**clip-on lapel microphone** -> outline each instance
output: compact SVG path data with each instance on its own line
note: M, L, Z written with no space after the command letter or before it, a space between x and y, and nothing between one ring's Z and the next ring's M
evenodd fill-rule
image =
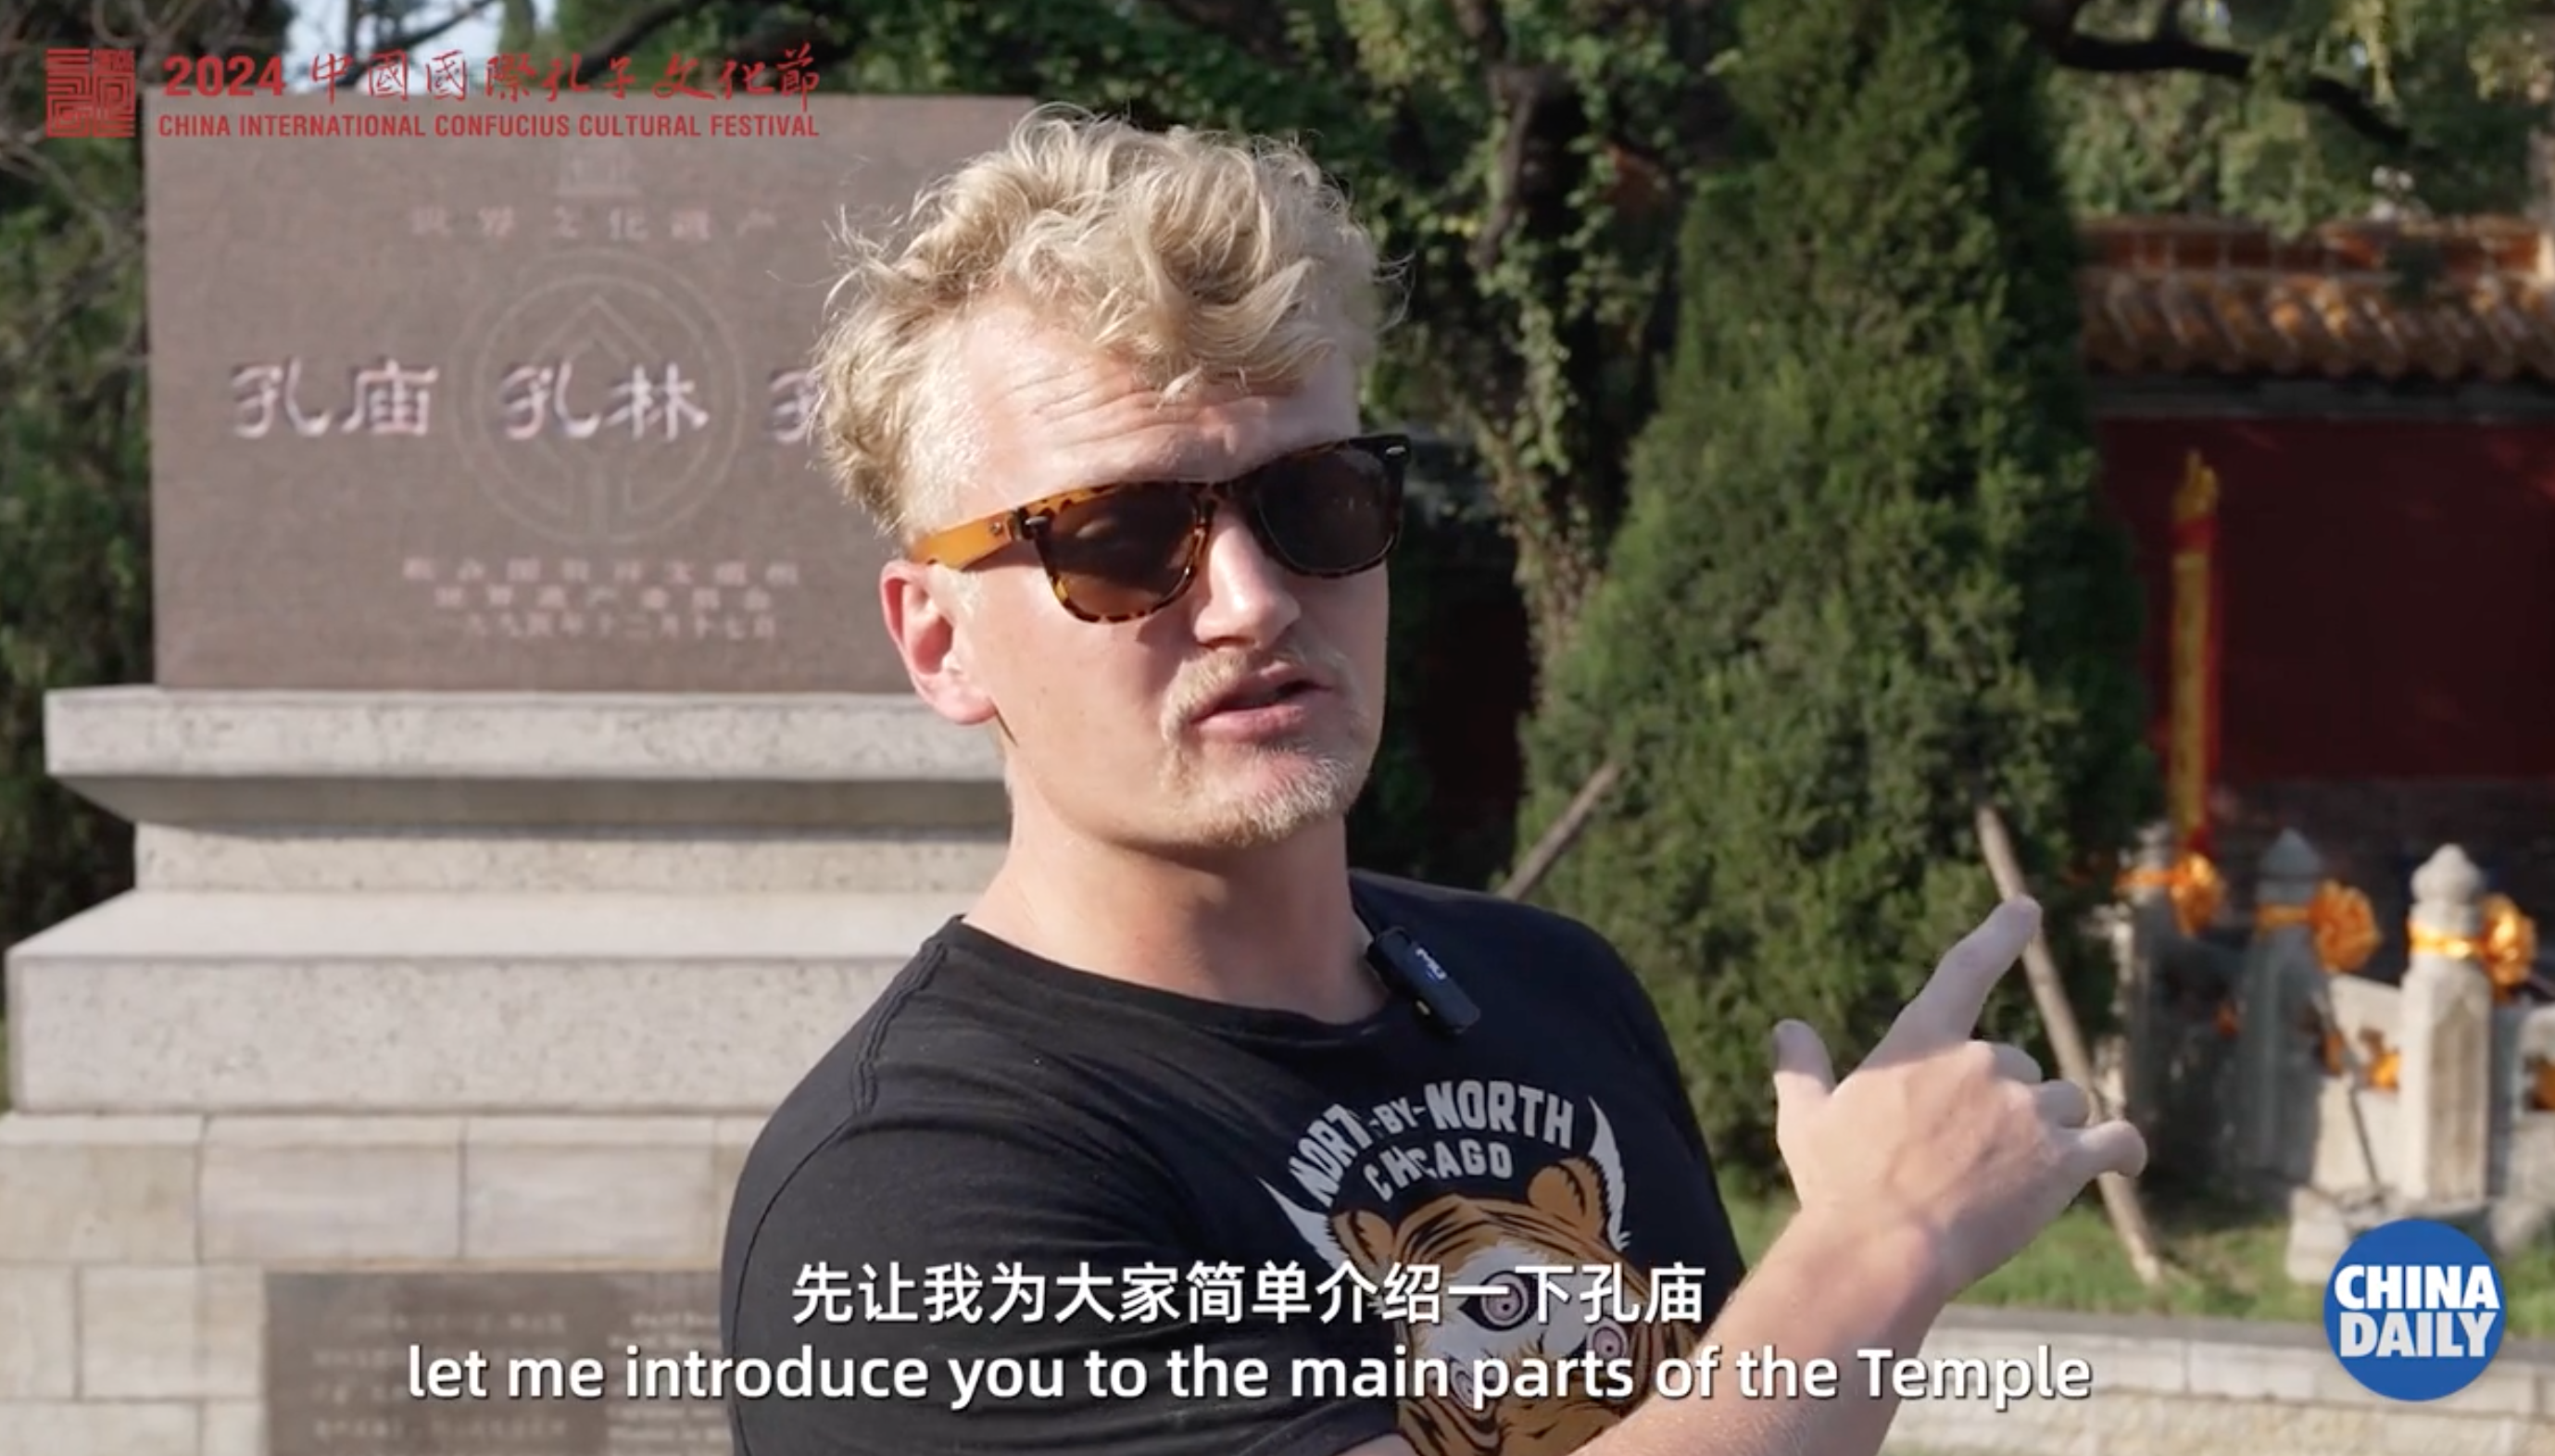
M1479 1021L1481 1013L1473 1001L1425 948L1398 925L1375 931L1365 957L1368 964L1390 990L1410 1000L1436 1031L1449 1037L1460 1036Z

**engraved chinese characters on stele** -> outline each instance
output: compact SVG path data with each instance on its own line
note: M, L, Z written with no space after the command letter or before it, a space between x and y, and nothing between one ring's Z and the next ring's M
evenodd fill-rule
M608 412L579 414L567 399L576 360L562 357L508 369L500 389L506 420L504 433L509 440L532 440L550 432L581 441L604 431L607 441L625 427L633 440L706 433L710 421L698 398L699 381L685 376L679 363L667 363L655 375L642 363L600 386ZM345 415L305 408L303 359L240 365L231 377L238 411L233 432L248 438L264 438L281 427L306 439L340 430L426 436L439 368L412 369L389 357L349 369ZM766 427L772 438L788 444L805 441L816 403L812 370L795 367L772 372Z
M356 141L229 136L212 143L146 130L150 169L153 411L160 682L173 687L705 691L901 690L905 679L875 623L876 575L886 546L816 468L808 357L835 270L834 230L894 218L923 183L1001 140L1027 108L1017 99L784 97L822 114L821 140L608 136ZM343 95L258 105L398 106ZM154 94L155 111L189 104Z
M474 1272L279 1272L267 1276L268 1331L264 1381L271 1456L730 1456L731 1440L721 1402L631 1381L628 1373L718 1354L715 1274L595 1271ZM410 1373L422 1363L475 1358L487 1367L490 1398L436 1402L409 1395ZM580 1361L601 1361L611 1374L602 1399L562 1397L557 1372Z
M1364 1108L1332 1107L1305 1128L1280 1185L1267 1189L1322 1263L1375 1294L1375 1307L1415 1361L1442 1366L1446 1379L1400 1399L1400 1431L1421 1456L1498 1451L1513 1456L1561 1456L1613 1426L1649 1392L1657 1370L1690 1354L1705 1323L1705 1271L1681 1266L1647 1269L1636 1259L1627 1218L1625 1167L1612 1125L1599 1104L1517 1081L1469 1079L1431 1082Z
M664 538L710 502L748 438L747 419L761 410L740 345L711 303L676 269L634 250L549 254L529 273L521 294L483 306L462 339L461 379L475 400L495 406L472 410L459 437L477 484L499 508L538 536L564 546L622 546Z

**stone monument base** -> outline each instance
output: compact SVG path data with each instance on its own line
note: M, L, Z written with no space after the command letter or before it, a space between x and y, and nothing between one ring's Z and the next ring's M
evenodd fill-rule
M2323 1285L2356 1238L2383 1224L2400 1219L2422 1219L2449 1225L2492 1248L2493 1206L2486 1202L2441 1203L2409 1201L2368 1188L2339 1195L2301 1186L2291 1191L2284 1268L2289 1278L2298 1284Z
M502 1375L509 1352L602 1359L615 1368L630 1343L661 1353L716 1349L715 1273L729 1194L760 1118L9 1116L0 1121L0 1456L351 1456L437 1449L400 1431L472 1415L471 1407L406 1400L411 1344L431 1358L488 1352ZM653 1402L647 1416L687 1416L716 1443L648 1447L674 1456L726 1456L725 1429L674 1402ZM583 1401L481 1405L478 1419L592 1418ZM489 1429L474 1448L491 1452L603 1451ZM654 1308L611 1297L631 1274L680 1274Z
M602 1362L618 1382L625 1353L716 1353L715 1274L737 1171L765 1117L930 932L972 899L1002 851L1002 790L990 747L898 700L197 695L118 689L56 695L47 722L54 773L141 824L136 890L11 949L8 959L13 1113L0 1118L0 1456L603 1456L608 1451L729 1456L714 1405L678 1400L411 1400L410 1360L489 1355L499 1395L512 1359Z

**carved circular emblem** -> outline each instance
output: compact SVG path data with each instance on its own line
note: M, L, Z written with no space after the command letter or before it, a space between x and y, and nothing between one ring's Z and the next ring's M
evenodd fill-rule
M511 519L548 540L578 546L625 546L663 537L706 505L746 449L762 399L748 379L744 359L717 311L680 273L634 250L591 250L548 256L528 267L516 288L482 302L461 336L459 365L463 449L477 489Z

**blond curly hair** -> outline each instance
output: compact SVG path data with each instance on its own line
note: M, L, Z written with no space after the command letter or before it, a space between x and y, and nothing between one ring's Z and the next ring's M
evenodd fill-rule
M1005 146L974 160L918 196L901 244L845 233L851 260L827 299L832 314L814 350L816 447L837 485L900 542L944 524L974 453L966 405L947 378L959 325L987 302L1017 303L1134 368L1166 396L1210 384L1279 391L1298 385L1325 358L1344 351L1358 367L1370 361L1386 319L1385 277L1373 236L1353 218L1347 197L1298 145L1181 128L1159 133L1067 107L1044 107L1026 117Z

